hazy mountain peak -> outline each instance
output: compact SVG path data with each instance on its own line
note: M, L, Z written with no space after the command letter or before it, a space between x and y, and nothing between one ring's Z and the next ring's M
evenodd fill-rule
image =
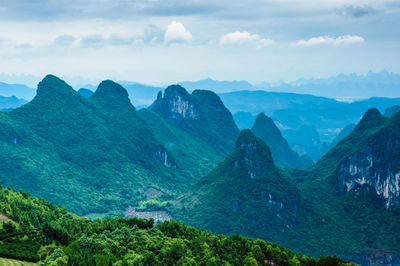
M164 92L164 98L170 98L179 96L184 98L186 99L190 97L190 95L185 88L177 84L175 84L167 87Z
M236 148L238 152L238 161L236 162L234 167L237 167L237 163L239 163L239 168L241 164L248 168L262 168L266 164L273 164L273 159L270 150L266 144L259 138L254 135L249 129L243 129L240 133L238 138L236 142ZM254 174L250 176L253 177Z
M132 108L132 106L127 93L126 89L119 84L111 80L105 80L100 83L97 90L95 92L92 97L95 101L105 106L111 107L114 109L120 109L125 107Z
M276 164L282 167L293 168L305 168L312 165L312 161L308 157L300 158L299 155L290 148L287 141L284 138L272 119L264 114L265 113L260 113L257 117L251 130L255 135L259 137L267 144L271 151L273 157Z
M264 114L262 111L257 117L254 123L253 130L253 131L259 129L273 131L269 133L272 133L281 136L281 134L279 130L272 119Z
M186 91L186 89L179 85L171 85L166 88L163 97L161 93L157 94L157 99L153 107L164 115L170 118L175 119L198 119L199 115L199 111L192 99L191 95Z
M76 91L69 85L66 82L59 78L53 75L48 74L38 85L37 93L36 97L43 98L49 98L57 100L60 100L65 99L66 96L76 94ZM60 99L57 98L60 97Z
M355 129L357 130L366 129L374 127L379 124L385 120L385 117L380 113L378 109L374 108L369 108L364 114L358 125L357 125Z
M85 88L81 88L78 90L78 94L79 94L84 97L86 98L90 98L93 94L93 91L90 90Z

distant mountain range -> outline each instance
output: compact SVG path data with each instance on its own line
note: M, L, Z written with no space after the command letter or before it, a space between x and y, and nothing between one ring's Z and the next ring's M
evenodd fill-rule
M172 85L157 94L149 108L138 110L132 105L127 89L111 80L102 81L93 93L87 90L76 91L64 81L49 74L39 83L36 95L33 100L9 112L0 112L0 185L26 191L69 209L79 215L98 217L110 215L122 215L127 208L136 213L144 210L150 217L156 211L163 211L170 217L216 233L237 234L274 241L302 253L314 256L336 254L364 264L386 262L399 263L400 247L392 243L400 243L400 180L400 127L400 115L394 108L388 109L388 118L379 112L398 103L399 99L375 98L350 104L316 96L246 91L232 93L236 97L242 97L243 104L251 106L251 101L265 96L274 109L280 104L287 108L273 112L272 118L259 113L250 129L239 131L231 113L217 93L207 90L195 90L190 92L180 85ZM75 248L90 242L79 234L72 238L74 230L68 231L73 220L63 209L62 226L52 223L45 223L32 212L33 225L67 244L71 239ZM321 139L320 128L325 129L353 121L357 124L354 128L348 123L331 149ZM309 143L315 143L319 151L324 150L325 155L310 153L316 163L311 166L312 162L305 156L299 156L295 151L307 148ZM30 199L27 193L12 193L13 197ZM176 225L167 234L175 236L180 227ZM183 227L180 233L189 236L193 231ZM25 210L30 208L23 205L19 199L15 205ZM6 208L0 210L10 216L17 215ZM196 241L195 247L203 251L204 244ZM10 192L4 192L3 199L8 203ZM115 224L115 220L108 220L107 225ZM371 105L377 107L361 111ZM258 248L253 249L254 254L259 254ZM254 108L263 108L261 102ZM49 208L55 208L41 200ZM86 225L89 220L82 219Z
M305 94L311 94L313 95L346 100L375 97L400 97L400 74L388 72L386 70L376 73L370 71L365 75L358 75L354 73L349 75L341 74L327 78L313 79L300 79L294 82L282 83L277 85L273 85L269 83L263 83L256 86L257 88L269 91L298 93Z
M246 81L219 81L208 78L203 80L195 81L190 81L180 82L178 83L189 90L194 90L198 89L205 90L211 90L217 93L222 93L240 90L251 90L255 89L255 86Z
M8 97L0 96L0 111L9 111L22 105L26 103L27 103L27 101L23 99L20 99L14 96Z
M14 96L18 98L22 98L28 101L29 101L35 96L36 92L36 90L27 86L23 84L11 84L0 82L0 96L10 97Z
M315 162L329 150L329 144L336 138L340 131L348 125L358 123L364 112L369 108L375 107L383 113L387 109L400 104L400 98L372 98L351 103L343 102L328 98L309 95L298 94L260 91L238 91L227 93L219 94L224 103L234 114L234 118L239 128L251 128L258 114L262 112L271 117L274 121L288 142L291 148L302 155L307 153ZM387 111L392 113L397 109L395 108L391 111Z

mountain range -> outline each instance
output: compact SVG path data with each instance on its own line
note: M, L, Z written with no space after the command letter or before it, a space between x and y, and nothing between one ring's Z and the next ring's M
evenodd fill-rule
M400 242L400 235L395 233L400 226L398 164L398 150L396 146L400 140L397 128L400 124L398 112L390 120L381 115L377 109L369 109L350 135L343 139L314 166L305 170L290 170L286 172L278 169L275 165L269 148L262 140L254 136L250 130L243 130L238 138L235 151L191 189L177 198L171 210L173 216L184 222L219 233L243 233L251 237L267 239L279 243L306 254L335 253L365 265L372 263L397 265L400 261L398 248L390 243Z
M308 79L303 78L292 82L282 82L278 84L263 83L257 86L258 89L280 92L289 92L306 94L310 94L332 98L346 100L375 97L383 96L386 97L400 97L400 74L390 72L383 70L380 72L374 72L370 71L363 75L358 75L354 73L346 75L342 73L328 78Z
M147 195L154 192L165 197L172 196L191 184L215 166L229 151L234 145L238 130L231 115L213 92L197 91L190 95L180 86L172 86L166 89L162 104L157 100L154 105L154 110L137 111L130 101L126 90L120 85L109 80L102 82L90 98L83 97L63 81L49 74L39 83L37 93L32 101L8 113L0 113L1 145L0 166L2 170L0 176L1 184L29 192L36 196L45 197L54 203L64 206L78 214L120 212L130 205L137 205L140 200L146 200ZM196 119L179 115L188 108L193 108ZM209 116L210 111L220 112L218 116ZM209 99L209 105L197 103ZM183 97L188 97L186 101L181 101ZM174 119L174 114L178 115L178 119Z
M180 85L172 85L157 93L155 100L148 108L137 110L132 104L127 89L111 80L102 81L92 95L86 90L77 91L62 80L49 74L39 83L36 95L33 100L9 112L0 112L0 183L13 189L26 191L19 194L8 189L3 193L31 201L30 193L86 217L123 216L157 217L158 221L173 219L219 234L238 234L274 242L306 255L316 256L338 254L342 257L366 265L370 263L399 263L400 248L392 243L400 243L400 211L399 171L400 115L397 111L388 118L378 111L391 106L396 99L373 99L360 103L341 103L331 99L317 98L321 106L333 106L337 117L356 116L347 112L371 105L377 106L367 110L355 127L349 126L341 132L330 149L326 143L326 154L314 164L311 159L297 154L284 136L291 134L298 143L318 141L319 134L315 126L304 124L297 128L280 132L281 124L265 113L259 113L250 129L239 131L231 113L217 93L206 90L195 90L190 93ZM134 220L130 226L126 226L127 220L116 218L92 223L38 199L40 207L34 213L26 212L16 203L14 207L22 211L13 213L7 203L10 199L3 195L0 214L21 223L28 223L48 240L38 246L49 245L54 239L68 258L77 263L85 256L76 250L87 248L86 243L99 241L109 236L96 237L106 228L136 230L134 226L148 226L150 236L158 229L168 237L179 235L191 242L189 235L201 235L200 231L192 231L185 226L167 222L154 229L144 221ZM253 250L252 257L259 261L273 257L265 254L257 258ZM233 237L235 243L253 243ZM49 216L36 216L40 211L49 212ZM89 240L82 235L83 229L90 233ZM106 256L122 259L112 252ZM218 258L224 261L233 261L229 258ZM26 243L34 248L38 244ZM100 231L93 230L98 225Z

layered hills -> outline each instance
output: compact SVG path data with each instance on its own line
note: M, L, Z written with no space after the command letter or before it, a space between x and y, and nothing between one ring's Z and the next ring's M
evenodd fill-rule
M103 81L92 95L83 95L55 76L48 75L39 83L37 93L32 101L7 113L0 112L0 184L19 190L23 190L64 207L80 215L91 213L106 213L119 216L129 206L145 209L149 206L168 211L174 219L217 233L240 234L275 242L302 253L315 256L337 254L365 263L378 256L384 261L397 262L400 248L392 243L400 243L399 182L400 114L396 113L387 118L374 108L368 110L357 125L344 131L333 147L312 167L304 169L312 163L293 151L272 119L263 114L258 115L251 130L238 130L231 114L217 95L211 91L197 90L190 93L180 85L173 85L158 93L157 100L147 109L138 110L132 105L126 88L110 80ZM166 241L165 249L154 255L164 263L184 262L195 253L195 260L205 256L206 251L212 253L216 263L244 264L243 259L278 263L278 259L267 252L269 244L235 236L229 237L215 236L172 222L155 227L145 221L116 219L93 222L80 218L41 200L33 200L28 194L12 192L8 189L2 191L0 214L20 224L26 222L49 242L39 242L42 247L54 240L64 253L54 259L63 258L74 263L111 259L112 263L122 259L128 264L153 262L146 252L153 249L139 249L133 245L122 253L100 251L87 243L115 240L107 234L99 237L105 229L112 234L117 230L127 231L118 240L126 247L126 236L136 234L137 227L151 238L158 234L157 241ZM191 236L212 239L198 242L203 246L220 241L222 246L216 249L188 250L187 241L199 241ZM228 253L240 254L241 258L218 254L229 241L240 242L245 253L231 248ZM287 251L281 263L288 263L286 255L293 259L295 254ZM17 204L7 206L7 201L13 202L8 195L18 198ZM259 254L252 247L257 243L265 253ZM308 264L308 258L299 259L299 263ZM35 216L42 211L50 215ZM27 208L34 208L34 212L26 213ZM21 201L29 207L20 208ZM89 253L97 257L83 257ZM171 251L166 246L179 248ZM176 261L163 260L173 257ZM35 206L28 204L32 200Z
M198 144L199 135L191 128L181 127L152 111L137 112L131 104L125 89L118 84L108 80L102 82L90 98L84 98L63 81L54 76L48 75L39 83L36 97L31 102L8 113L0 113L0 122L1 130L0 181L3 185L27 191L37 196L44 197L79 214L84 214L89 212L106 213L112 211L121 211L129 205L137 205L140 200L145 200L147 190L156 191L158 195L171 196L188 186L214 166L228 151L237 131L229 111L221 121L218 116L207 118L207 107L198 107L199 120L189 122L191 126L199 128L208 133ZM211 92L198 91L193 98L201 100L208 97L222 106L215 106L219 110L226 111L218 97ZM222 137L212 140L214 132L216 125L222 125L227 121L223 119L230 119L230 127L226 128ZM180 149L193 143L193 148ZM202 144L210 147L202 149Z
M305 168L312 165L313 163L312 159L305 155L301 157L295 152L290 148L288 143L279 130L271 118L267 116L263 113L260 113L257 117L251 130L255 135L259 137L267 144L271 151L273 157L276 164L281 167L298 168Z
M374 263L394 263L399 260L400 249L390 244L400 242L400 235L394 232L400 227L399 198L398 186L397 149L390 150L399 140L396 129L400 124L397 113L389 120L380 114L378 110L372 109L367 111L360 122L349 136L343 139L314 166L305 170L291 170L285 174L274 165L271 153L267 145L248 130L243 130L237 141L236 150L231 154L216 168L207 175L189 191L178 197L171 211L181 221L220 233L239 232L252 237L267 239L287 246L307 254L330 254L334 253L349 257L363 264ZM381 153L379 146L384 148Z

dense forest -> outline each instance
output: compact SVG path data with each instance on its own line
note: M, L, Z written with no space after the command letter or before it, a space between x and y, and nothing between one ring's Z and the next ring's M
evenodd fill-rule
M344 265L350 265L336 257L325 257L317 259L295 253L281 246L257 239L252 239L236 235L226 236L214 235L209 232L190 227L175 221L168 221L155 225L152 219L148 220L133 218L128 219L120 218L111 218L92 221L86 218L79 217L44 200L32 197L27 192L16 192L10 189L0 188L0 212L2 216L0 223L0 256L35 262L39 261L43 265L213 265Z
M172 256L183 265L189 257L197 261L209 253L215 263L243 264L242 258L253 257L258 263L295 264L292 260L294 255L281 246L307 256L317 257L336 254L342 257L386 254L396 257L400 252L399 246L390 244L399 242L400 216L398 196L396 190L400 144L400 113L385 118L377 109L369 109L355 128L349 132L317 163L305 169L294 169L289 166L307 167L309 159L297 155L289 146L272 119L261 113L252 129L239 131L229 111L215 93L208 91L194 91L190 93L178 85L169 86L148 109L137 110L130 102L127 92L121 85L109 80L103 81L91 96L85 98L63 81L49 74L39 85L36 97L30 102L8 113L0 113L0 184L24 192L16 193L9 189L2 190L4 201L0 214L4 216L2 228L2 256L35 261L48 261L56 249L59 260L73 264L94 263L98 260L110 260L102 264L122 262L129 253L136 264L165 264L167 248L177 245L174 239L182 239L181 253ZM280 250L289 255L281 260L266 253L257 257L251 250L260 240L263 246L279 247L263 241L278 243ZM232 250L230 256L222 255L225 241L236 241L236 237L244 240L248 252ZM194 236L169 234L162 228L171 226L194 232ZM302 264L324 261L296 255ZM109 217L155 217L156 223L138 219ZM140 243L154 243L132 246L127 244L138 239L143 235ZM28 193L67 209L61 209L39 199L30 197ZM124 237L112 235L121 230L128 230ZM193 241L204 247L206 251L198 251ZM185 224L169 221L157 223L171 218ZM87 249L81 246L91 243ZM122 247L126 252L117 251ZM326 258L334 261L338 258Z

